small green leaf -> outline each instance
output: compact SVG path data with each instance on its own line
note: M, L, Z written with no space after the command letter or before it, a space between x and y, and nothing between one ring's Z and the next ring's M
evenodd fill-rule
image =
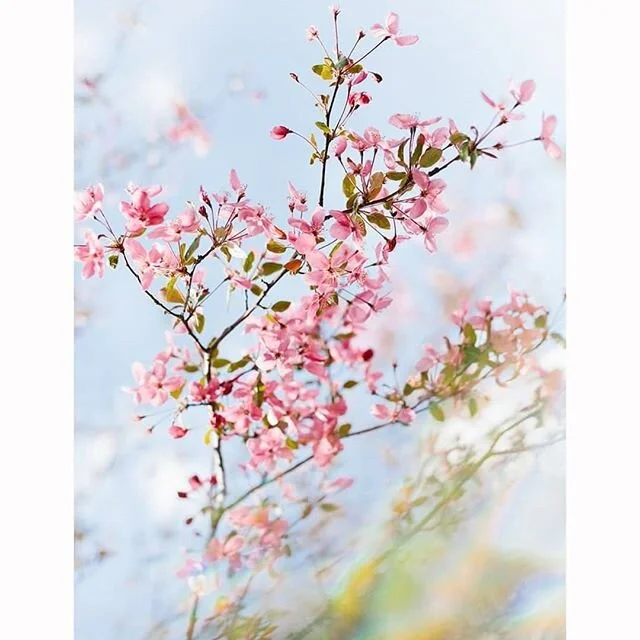
M182 293L177 289L175 287L176 278L174 277L168 281L166 286L161 290L167 302L182 304L186 301Z
M197 365L188 363L190 364L185 364L184 367L185 372L192 373L198 372L199 368Z
M426 150L420 159L420 166L424 168L433 166L440 160L443 154L442 150L435 147L431 147Z
M304 508L302 512L301 519L304 519L308 517L311 513L313 509L313 505L309 503L307 503Z
M317 64L312 66L312 71L316 74L320 76L322 76L322 74L324 66L323 64Z
M261 275L271 275L283 269L283 265L279 263L273 262L266 262L262 264L260 271Z
M470 152L469 157L471 171L475 167L478 157L478 153L477 149L473 148Z
M299 443L295 441L288 437L287 436L285 443L288 448L293 450L297 450L299 447Z
M547 324L547 317L546 315L542 315L535 318L534 324L536 328L542 329L546 328Z
M212 366L217 369L219 369L225 367L231 363L228 359L219 358L212 361Z
M257 296L261 295L263 292L263 290L257 284L253 284L250 290L251 292L252 293Z
M470 398L468 403L469 413L470 411L470 416L473 417L477 414L478 410L478 404L476 399L474 398Z
M247 365L251 361L251 357L247 355L241 359L235 362L231 363L228 367L228 371L231 373Z
M243 265L243 269L245 273L248 273L251 269L254 263L255 259L255 253L251 250L247 255L244 261Z
M346 198L353 196L356 191L356 182L355 177L351 174L346 174L342 182L342 190Z
M189 260L194 254L197 250L200 244L201 236L197 236L193 241L187 250L184 257L184 263L188 262Z
M385 178L384 173L380 172L375 172L371 177L368 194L367 195L369 199L374 199L378 194L381 190L384 184Z
M286 247L280 244L274 240L270 240L266 246L268 251L278 254L282 254L286 251Z
M400 181L404 180L407 174L404 172L390 171L392 172L387 172L386 176L389 180L394 181Z
M566 341L564 337L560 334L556 332L552 332L550 335L551 338L563 348L566 348Z
M108 261L110 267L115 269L117 267L119 259L119 254L117 254L109 256Z
M450 141L453 145L457 146L465 141L469 140L469 136L461 132L456 132L450 135Z
M429 410L433 418L437 421L442 422L445 420L445 416L444 412L440 406L440 405L436 403L429 404Z
M477 338L476 332L475 331L471 324L465 324L463 330L463 334L467 341L471 346L475 346Z
M343 388L348 389L350 389L356 387L358 384L358 382L354 380L349 380L344 383Z
M334 512L339 510L339 506L332 503L329 503L325 502L320 504L320 507L323 511L328 512Z
M411 393L415 390L413 386L408 383L407 382L404 386L403 391L403 395L406 396L411 395Z
M199 314L196 314L196 322L195 327L197 334L201 334L204 328L205 324L205 316L202 314L197 313Z
M284 312L290 307L291 303L290 301L278 301L271 306L271 309L276 312Z
M340 426L337 432L339 437L342 438L349 434L350 431L352 427L353 426L349 423L345 423L341 425Z
M372 224L382 229L389 230L391 226L389 219L380 213L374 212L366 215L367 220Z
M324 122L318 121L314 123L323 133L327 135L331 135L332 131L329 126L327 126Z
M180 387L170 392L170 394L173 398L177 400L180 396L184 388L184 384Z

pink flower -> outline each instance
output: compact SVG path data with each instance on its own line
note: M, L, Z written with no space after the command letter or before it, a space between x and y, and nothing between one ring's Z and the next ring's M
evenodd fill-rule
M127 220L125 227L128 232L135 233L141 231L150 226L162 224L170 206L166 203L151 204L151 199L162 192L162 187L157 185L144 188L131 184L128 189L133 201L129 203L124 201L120 203L120 210Z
M417 116L413 114L395 114L389 118L389 123L394 126L400 129L409 129L417 127L426 127L439 122L441 118L439 117L423 121L419 121Z
M306 194L297 191L293 184L290 182L288 183L289 199L288 197L289 208L292 213L295 210L301 212L305 212L308 208L306 202Z
M169 429L169 434L172 438L177 439L183 438L188 433L188 429L178 425L172 425Z
M193 207L189 206L181 213L175 221L171 221L156 228L149 233L149 238L156 239L162 239L168 242L177 242L181 240L184 233L197 231L200 227L200 223L196 211Z
M206 562L213 563L218 561L223 558L227 560L232 571L236 571L242 566L242 561L240 553L245 543L244 537L235 535L227 539L224 543L215 537L208 545L204 558Z
M91 215L94 215L102 206L104 198L104 192L103 185L99 183L88 187L84 190L76 193L75 198L74 210L75 214L75 220L79 222L84 220Z
M427 222L424 237L424 242L426 247L429 252L433 253L437 250L436 239L436 235L442 233L447 227L449 223L447 219L441 216L432 216Z
M170 141L178 143L189 139L193 139L196 154L202 156L206 154L210 147L210 137L200 121L193 116L185 105L179 105L176 107L178 122L167 132L167 136Z
M176 391L182 387L185 381L179 376L167 377L167 371L165 365L159 361L155 361L148 372L141 363L135 363L131 366L134 379L139 386L130 390L134 396L134 401L136 404L149 403L154 406L159 406L163 404L167 401L170 392Z
M286 127L281 125L273 127L270 133L271 138L275 140L281 140L291 133L293 132Z
M552 115L545 117L543 113L542 124L542 130L538 139L542 141L544 149L546 152L552 159L557 160L561 158L562 152L559 146L551 138L557 126L557 120L556 116Z
M503 122L507 122L510 120L520 120L524 118L524 115L520 114L513 113L513 110L508 110L506 104L502 102L497 102L487 96L484 92L480 92L483 99L487 104L497 111L501 118Z
M86 244L76 247L74 251L75 259L83 263L82 274L82 279L88 279L94 276L102 278L104 274L104 249L94 231L88 230L85 233L85 240Z
M279 457L291 462L293 456L293 452L286 444L286 438L283 432L278 428L272 428L262 431L256 438L248 439L247 446L252 457L251 464L255 469L262 464L267 471L273 470L276 464L276 461Z
M125 242L125 248L140 271L140 282L143 289L146 290L151 286L156 274L164 272L170 274L178 268L179 264L179 260L169 248L167 245L163 246L157 243L152 246L151 250L147 253L143 246L139 241L129 237Z
M318 36L318 29L313 25L311 25L306 29L305 34L307 40L312 41Z
M246 190L246 186L241 183L238 177L236 170L232 169L229 176L230 185L233 190L239 198L243 196Z
M528 102L532 98L536 88L536 83L532 80L527 80L522 82L519 87L515 87L512 82L510 88L510 92L517 102L522 104Z
M365 92L357 92L352 94L351 95L348 101L349 105L353 108L369 104L371 101L371 97Z
M390 38L399 46L406 46L414 44L420 39L417 35L398 36L399 20L399 16L395 13L392 12L388 14L385 23L385 27L377 23L371 27L371 34L375 37Z
M343 136L339 136L335 141L333 148L334 155L339 158L343 154L347 147L347 139Z

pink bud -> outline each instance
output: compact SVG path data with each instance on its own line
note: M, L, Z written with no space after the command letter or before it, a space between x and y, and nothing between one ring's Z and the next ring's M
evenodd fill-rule
M178 425L172 425L169 430L169 435L175 439L179 439L183 437L187 434L188 430Z
M289 134L293 132L286 127L281 125L273 127L270 133L271 137L275 140L281 140L285 138Z
M194 491L198 489L202 486L202 482L197 475L194 475L188 479L189 484L192 490L194 490Z

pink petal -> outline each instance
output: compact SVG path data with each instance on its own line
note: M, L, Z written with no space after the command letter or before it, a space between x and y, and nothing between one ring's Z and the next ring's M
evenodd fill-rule
M493 108L496 108L496 103L483 92L481 90L481 96L486 103Z
M419 39L418 35L406 35L404 36L399 36L393 39L398 46L407 46L415 44Z
M386 21L386 27L389 33L393 35L397 34L398 28L398 24L399 18L397 14L393 12L388 14Z
M534 80L527 80L522 83L520 89L520 94L519 99L522 104L528 101L532 98L535 91L536 87Z

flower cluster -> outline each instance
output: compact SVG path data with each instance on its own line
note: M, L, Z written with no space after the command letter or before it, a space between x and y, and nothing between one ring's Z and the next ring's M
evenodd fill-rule
M91 186L77 196L75 210L78 222L92 218L103 227L101 235L89 230L75 252L85 278L104 275L106 258L111 268L127 268L149 299L172 320L168 346L148 366L133 364L133 402L154 407L177 401L167 426L170 437L180 439L198 432L214 453L215 473L210 482L211 538L201 560L190 560L179 575L192 578L212 566L226 566L230 574L283 554L289 524L268 505L252 508L241 505L225 512L228 483L222 462L223 447L228 440L241 441L247 451L243 469L251 476L272 475L307 456L321 469L327 469L344 448L344 440L354 434L346 418L351 405L350 390L358 386L372 397L371 415L381 424L413 424L419 412L428 408L435 420L444 420L443 400L473 398L473 389L489 376L501 385L520 373L530 353L547 337L547 312L514 291L509 302L496 308L487 300L457 311L451 319L460 332L457 344L445 337L443 350L427 345L415 370L403 384L383 385L384 373L375 367L375 349L361 345L371 319L385 310L393 301L387 272L390 259L403 243L417 237L429 254L437 251L437 238L449 225L442 172L456 162L473 168L480 159L495 159L509 144L489 140L496 130L523 116L519 108L534 96L533 80L510 86L512 105L483 96L496 115L482 135L476 126L463 133L453 121L402 113L389 116L389 134L371 126L359 131L351 126L353 116L373 100L367 88L383 79L364 65L366 58L386 40L401 46L416 44L418 37L399 33L396 13L370 29L377 43L358 58L354 52L366 36L360 32L350 53L329 56L316 27L307 29L307 38L320 42L327 56L311 70L328 86L328 92L313 93L321 118L309 136L279 124L270 131L276 141L295 134L311 148L311 163L320 166L320 193L317 203L289 182L286 220L274 215L263 205L248 197L248 188L231 169L226 191L209 192L202 187L196 204L190 202L171 220L169 203L161 201L162 186L127 186L128 199L120 203L124 231L116 233L103 211L105 195L101 185ZM208 304L221 289L240 297L243 310L224 327L207 334ZM343 200L332 207L325 204L327 166L331 161L341 168ZM252 346L240 357L225 352L227 335L244 329ZM546 117L539 139L552 157L559 157L559 148L551 138L556 118ZM201 134L186 110L173 134L175 140ZM285 278L303 290L296 300L279 299L274 290ZM190 409L205 406L209 419L188 419ZM223 515L230 528L227 536L215 535ZM197 492L204 484L194 475L189 484ZM176 345L177 338L189 343L189 348Z

